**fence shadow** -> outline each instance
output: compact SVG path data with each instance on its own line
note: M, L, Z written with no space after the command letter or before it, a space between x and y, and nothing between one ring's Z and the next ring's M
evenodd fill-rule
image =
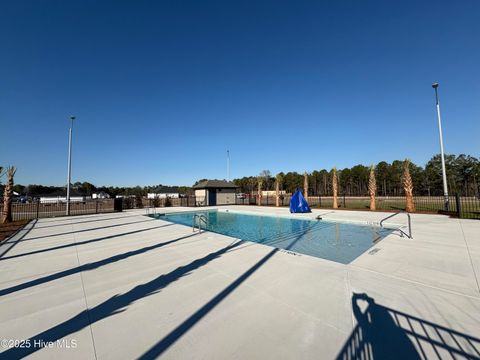
M220 303L232 293L254 273L273 257L280 249L278 248L274 248L220 292L212 298L189 317L181 323L155 344L147 351L138 358L141 360L153 359L159 357L171 346L184 335ZM301 226L297 230L297 234L283 239L290 241L288 246L284 249L289 250L294 247L296 243L302 239L314 226L308 226L302 229Z
M100 230L112 228L122 227L123 226L134 225L142 223L150 222L152 221L151 219L145 220L141 219L140 221L136 221L117 224L108 225L95 227L93 228L82 229L65 232L59 233L56 232L52 234L45 235L33 237L31 237L27 239L22 240L22 242L35 240L47 238L50 239L53 237L57 237L61 236L81 233Z
M0 254L0 261L32 255L37 254L73 247L94 243L110 239L117 238L129 235L141 233L165 227L175 225L172 223L167 224L149 228L145 228L122 233L115 234L98 238L70 243L48 248L17 254L9 256L4 256L6 252ZM18 241L13 244L17 245Z
M72 217L52 218L54 219L48 223L53 223L55 224L48 225L36 226L36 229L41 229L46 228L66 226L82 224L87 223L105 221L116 220L136 217L137 218L141 215L134 215L122 216L120 215L115 217L102 217L92 220L87 219L86 221L76 221ZM94 216L98 217L102 215L112 215L108 213L100 214ZM87 216L82 216L82 220L85 218L91 218ZM120 214L122 213L117 213Z
M139 285L122 294L115 295L92 308L82 311L73 317L34 336L28 339L28 343L52 343L76 332L94 323L111 316L125 311L129 305L136 301L157 293L172 283L177 281L186 276L224 254L230 250L235 248L243 243L242 241L237 241L229 245L205 256L197 259L185 265L180 266L168 273L159 276L145 283ZM2 353L0 357L7 359L20 359L32 354L41 349L41 347L33 347L18 347L10 348Z
M0 246L2 246L0 249L1 250L0 255L0 259L5 255L21 241L22 241L35 226L38 221L37 218L30 223L28 224L22 229L20 231L27 229L21 236L21 237L16 240L11 241L9 240L1 243Z
M134 250L119 254L94 262L89 263L48 275L10 287L2 289L0 289L0 297L22 290L50 282L83 272L88 271L92 271L107 265L128 259L172 244L195 236L201 233L193 233L188 235L183 236L170 240Z
M370 359L427 359L433 356L440 359L451 358L480 359L480 339L410 315L375 303L374 299L363 293L354 293L352 297L352 310L357 323L350 336L338 354L337 360Z
M44 331L37 334L28 340L32 343L39 342L47 343L54 342L78 331L94 323L111 316L125 311L129 305L138 300L157 293L172 283L179 280L224 254L237 248L245 242L239 240L227 246L175 269L167 274L163 274L145 283L141 284L122 294L118 294L90 309L85 310L65 321ZM216 306L270 259L280 249L274 248L228 286L167 335L140 357L144 359L159 356ZM11 348L0 354L6 358L22 358L32 354L41 348L29 347L31 348ZM124 254L90 265L94 268L105 265L105 262L113 262L137 254L133 252ZM293 246L311 229L311 225L297 235L290 238L291 242L287 250ZM40 279L40 283L56 280L57 277L68 276L70 272L57 274L51 278ZM35 283L21 285L20 288L5 289L7 293L19 290L26 287L39 285ZM137 250L142 252L152 250L146 248Z

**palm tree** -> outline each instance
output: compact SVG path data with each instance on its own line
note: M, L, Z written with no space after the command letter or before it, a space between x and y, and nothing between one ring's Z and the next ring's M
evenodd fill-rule
M336 167L333 167L332 172L332 182L333 200L333 208L336 209L338 208L338 203L337 199L338 187L337 170Z
M1 165L0 167L0 185L2 184L1 179L5 173L4 170L4 169Z
M262 197L262 193L263 177L259 176L257 179L258 185L258 195L257 202L259 206L263 204L261 203Z
M13 180L16 170L15 166L9 166L6 171L8 180L7 181L4 192L3 206L2 223L7 223L12 221L12 213L11 208L14 180Z
M373 164L370 169L370 171L368 187L370 198L370 210L376 210L376 203L375 199L377 188L375 174L375 168Z
M308 201L308 175L306 171L304 173L304 196L307 201Z
M409 166L410 168L410 162L407 158L403 164L403 185L406 197L406 206L405 210L408 212L415 212L415 207L413 199L413 184L411 176Z
M283 177L281 173L278 173L276 176L276 207L279 207L280 205L279 201L280 199L280 188L281 184L283 181Z

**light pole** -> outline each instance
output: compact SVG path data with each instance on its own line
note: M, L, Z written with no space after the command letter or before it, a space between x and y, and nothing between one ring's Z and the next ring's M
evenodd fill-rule
M66 216L70 215L70 194L71 174L71 167L72 147L72 141L73 121L75 120L75 116L71 116L70 118L71 122L69 132L69 139L68 160L68 172L66 202Z
M230 181L230 157L229 150L227 150L227 181Z
M440 146L441 155L442 173L443 182L444 198L444 207L447 212L449 209L449 199L447 181L446 173L445 160L443 142L443 138L441 122L440 109L438 94L438 89L439 83L435 83L431 85L435 89L436 106L438 121L439 132Z

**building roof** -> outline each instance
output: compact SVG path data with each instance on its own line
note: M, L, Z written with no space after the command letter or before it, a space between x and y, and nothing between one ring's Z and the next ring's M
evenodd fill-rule
M232 182L230 182L222 180L206 180L200 182L192 187L193 189L197 189L218 188L230 188L234 189L238 187Z

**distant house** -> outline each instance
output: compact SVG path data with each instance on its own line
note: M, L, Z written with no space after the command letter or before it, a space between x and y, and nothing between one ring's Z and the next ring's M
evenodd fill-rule
M179 198L181 194L177 193L147 193L147 198L150 199L154 199L159 198L157 199L172 198Z
M109 199L110 197L111 196L107 193L102 191L103 192L93 193L92 195L92 199Z
M235 195L237 187L234 183L221 180L207 180L199 183L193 186L197 200L198 205L214 206L217 205L222 205L235 204Z
M51 194L40 195L38 196L40 203L57 203L66 202L66 192L64 192L58 191L60 192L49 193ZM91 197L90 196L86 196L73 191L71 191L70 194L70 202L84 202L91 199Z

